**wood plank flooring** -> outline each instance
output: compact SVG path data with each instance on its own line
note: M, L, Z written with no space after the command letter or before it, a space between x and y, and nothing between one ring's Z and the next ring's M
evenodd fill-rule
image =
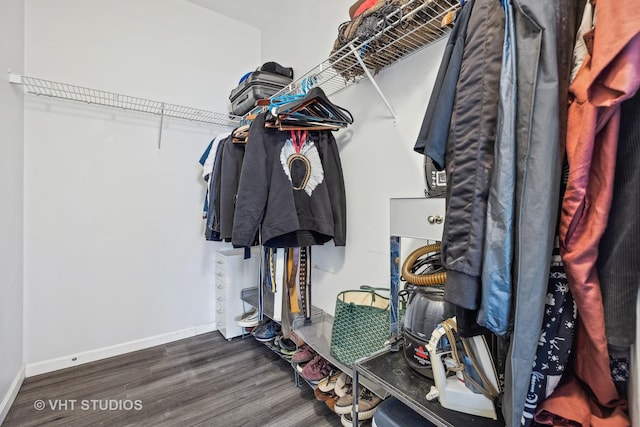
M296 388L291 365L252 338L225 340L217 331L172 343L26 379L2 426L6 427L51 426L191 426L249 427L341 426L340 419L324 403L315 399L311 388L305 385ZM36 410L37 400L44 400L44 409ZM66 404L66 409L57 404Z

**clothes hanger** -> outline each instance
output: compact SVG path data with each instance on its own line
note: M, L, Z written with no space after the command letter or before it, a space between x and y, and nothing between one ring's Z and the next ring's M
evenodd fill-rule
M336 105L329 101L326 95L322 89L318 87L314 87L304 96L291 102L275 107L271 108L271 113L282 119L282 116L297 116L298 120L308 119L314 121L320 121L317 119L323 119L338 124L353 124L353 117L350 112L342 107Z
M294 112L280 114L272 120L283 125L304 127L315 126L327 126L341 128L346 127L349 123L348 121L337 119L332 116L327 116L325 112L320 111L316 108L308 108L303 110Z
M315 87L309 90L307 94L301 97L296 97L290 102L282 103L270 108L270 112L275 116L281 117L284 116L296 116L297 121L305 118L315 121L321 119L339 124L352 124L353 118L349 111L330 102L320 87Z
M268 123L272 123L274 127L290 130L294 129L305 130L338 130L347 126L345 123L339 123L328 121L322 118L302 116L292 116L282 115L276 118L272 118Z
M334 122L327 119L316 114L312 115L305 115L297 112L292 114L282 114L279 116L274 116L271 112L267 112L265 116L265 127L274 128L281 130L315 130L322 131L326 130L331 131L336 131L347 126L345 122Z
M248 124L239 127L233 131L232 136L232 142L235 143L246 143L248 136L248 132L250 127Z
M296 130L310 130L323 131L327 130L331 131L335 131L339 130L339 127L327 125L307 126L300 126L288 125L276 122L265 122L265 127L271 128L275 128L281 131Z
M321 88L317 86L317 78L312 76L303 79L300 85L301 94L288 93L274 96L270 98L265 120L265 127L273 127L283 130L337 130L353 123L353 117L349 111L332 103ZM266 105L267 100L260 100L258 105Z

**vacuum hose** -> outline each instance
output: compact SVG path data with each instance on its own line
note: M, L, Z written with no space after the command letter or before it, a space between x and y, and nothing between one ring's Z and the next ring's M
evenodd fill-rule
M420 275L412 273L411 270L415 263L419 257L432 252L437 252L441 250L441 243L434 244L423 246L410 253L403 263L401 273L406 281L412 284L420 286L429 286L444 285L446 278L446 272L441 272L430 274Z

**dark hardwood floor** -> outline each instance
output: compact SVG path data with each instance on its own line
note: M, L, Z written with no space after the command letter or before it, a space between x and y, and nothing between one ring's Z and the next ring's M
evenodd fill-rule
M306 385L296 387L291 366L253 338L225 340L217 331L172 343L26 379L4 422L2 427L53 426L222 426L226 427L275 426L281 427L304 426L341 426L340 419L324 403L315 399L312 389ZM44 410L35 407L43 404Z

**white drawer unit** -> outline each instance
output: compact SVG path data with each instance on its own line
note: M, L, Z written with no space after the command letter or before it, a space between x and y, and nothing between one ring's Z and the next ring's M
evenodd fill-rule
M390 201L390 236L400 236L420 239L441 241L442 237L445 214L445 198L392 198Z
M244 259L244 249L221 250L216 253L215 279L215 291L216 299L215 304L217 329L226 339L230 339L242 335L242 328L235 323L240 318L244 310L241 294L241 289L257 286L259 278L258 274L260 257L259 248L252 248L252 255L250 259Z

